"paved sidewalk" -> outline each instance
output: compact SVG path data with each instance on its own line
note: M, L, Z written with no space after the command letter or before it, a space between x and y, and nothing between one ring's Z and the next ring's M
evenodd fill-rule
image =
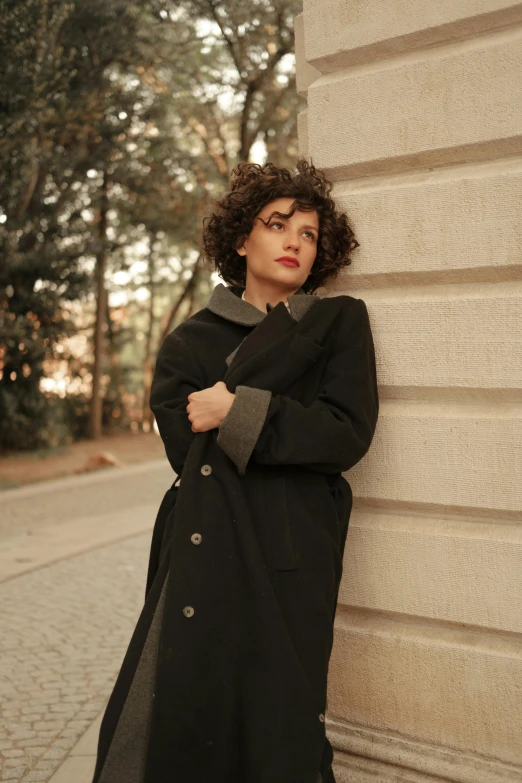
M98 736L100 726L103 715L103 709L86 732L72 749L69 754L54 773L49 783L91 783L96 761L96 755Z
M0 492L0 583L11 577L110 542L149 529L151 514L155 515L164 492L176 477L166 460L161 460L115 469L106 469L82 476L67 478Z
M0 781L90 783L99 724L93 724L103 710L143 603L151 529L161 498L175 476L165 460L155 466L139 466L25 488L0 493L0 580L0 694Z

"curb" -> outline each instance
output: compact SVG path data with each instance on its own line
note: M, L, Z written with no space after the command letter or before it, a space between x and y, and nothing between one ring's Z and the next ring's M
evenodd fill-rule
M165 467L168 463L167 458L163 458L124 466L100 468L90 472L61 478L37 481L25 486L5 489L0 491L1 502L8 502L32 497L36 495L47 494L59 489L79 487L112 480L118 477L132 476L138 473L154 472L160 467Z
M92 783L92 779L96 761L97 745L100 727L105 710L104 708L64 759L48 781L48 783L83 783Z

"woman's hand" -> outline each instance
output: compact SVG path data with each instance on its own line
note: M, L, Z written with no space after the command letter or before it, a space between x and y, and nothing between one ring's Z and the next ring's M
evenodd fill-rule
M219 381L214 386L189 394L187 398L189 402L186 408L193 432L204 432L219 427L229 410L235 398L235 394L228 391L226 385L223 381Z

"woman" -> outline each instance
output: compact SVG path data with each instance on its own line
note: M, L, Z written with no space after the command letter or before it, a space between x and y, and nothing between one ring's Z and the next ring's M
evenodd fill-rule
M179 325L164 341L159 352L150 400L169 461L179 479L165 495L153 531L145 602L101 725L95 783L333 783L332 750L325 734L327 676L343 554L352 502L351 487L342 475L365 455L373 438L379 409L373 341L365 302L347 295L321 299L312 292L350 262L349 253L357 244L344 214L339 214L330 196L331 184L302 158L294 174L270 164L241 163L233 173L230 192L219 201L203 233L204 250L228 285L217 284L206 307Z

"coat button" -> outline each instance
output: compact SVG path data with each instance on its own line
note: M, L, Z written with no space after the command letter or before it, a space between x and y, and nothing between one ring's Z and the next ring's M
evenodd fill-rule
M192 617L194 614L194 608L190 606L186 606L185 608L184 606L183 612L184 616L188 618Z
M210 465L206 464L201 467L201 473L206 476L210 475L212 471L212 469Z
M202 539L202 535L198 533L195 533L191 535L191 541L194 545L198 545L201 543Z
M322 712L320 715L319 713L319 720L324 723L325 721L325 716Z

